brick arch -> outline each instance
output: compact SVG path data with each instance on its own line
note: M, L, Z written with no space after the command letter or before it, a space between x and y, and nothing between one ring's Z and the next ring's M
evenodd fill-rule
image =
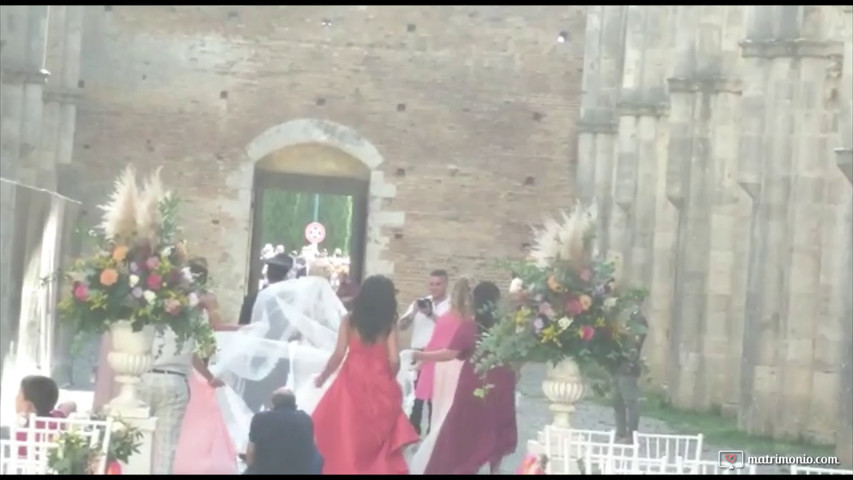
M405 220L405 212L385 210L383 199L396 197L396 187L385 180L385 176L380 169L384 159L376 147L350 127L319 119L297 119L271 127L250 142L245 151L251 166L273 152L295 146L311 143L317 143L335 148L353 157L365 165L370 170L364 270L366 275L381 274L390 275L394 274L394 261L386 252L392 234L390 229L402 227Z

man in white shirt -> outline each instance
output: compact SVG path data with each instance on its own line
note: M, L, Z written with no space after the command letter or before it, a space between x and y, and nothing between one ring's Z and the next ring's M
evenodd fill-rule
M151 474L171 475L180 434L181 426L190 396L188 381L194 367L214 387L222 386L222 382L212 376L204 361L194 354L194 342L186 340L179 351L176 336L172 329L168 328L155 336L152 352L152 368L141 377L140 392L141 398L151 407L151 415L157 419L153 440Z
M446 313L450 308L450 303L447 293L448 276L446 271L439 269L430 273L429 288L430 295L419 299L412 303L406 313L401 317L399 325L401 329L405 329L412 325L411 349L423 350L431 338L435 325L436 319ZM410 419L416 430L420 433L424 402L420 399L416 399L413 406ZM429 416L431 416L431 402L427 401L428 410L427 427L427 433L429 430Z

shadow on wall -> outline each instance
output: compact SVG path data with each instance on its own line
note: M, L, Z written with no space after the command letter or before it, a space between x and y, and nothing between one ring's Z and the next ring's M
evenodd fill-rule
M0 419L13 418L14 401L20 377L30 374L53 375L56 366L68 360L67 347L58 349L58 339L55 307L58 300L57 281L46 281L61 265L63 247L71 237L72 229L80 210L80 203L49 191L33 188L0 178L0 313L0 374L2 378L2 395L0 399Z

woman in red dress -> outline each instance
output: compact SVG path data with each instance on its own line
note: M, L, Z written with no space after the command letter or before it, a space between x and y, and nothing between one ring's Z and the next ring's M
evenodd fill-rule
M342 321L338 334L337 345L324 370L316 379L316 387L321 387L340 366L340 370L313 412L315 436L318 449L324 460L323 474L408 474L408 467L402 453L406 447L418 441L418 436L402 409L402 391L395 377L399 364L395 325L397 317L397 305L393 281L383 276L373 276L364 281L353 303L351 314Z

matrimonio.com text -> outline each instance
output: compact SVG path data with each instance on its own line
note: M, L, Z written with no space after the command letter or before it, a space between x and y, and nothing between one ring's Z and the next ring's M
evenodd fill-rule
M836 466L840 464L838 458L833 456L820 456L798 455L794 456L778 455L762 455L758 456L746 456L746 463L752 465L795 465L818 466Z
M762 455L754 456L752 455L746 456L742 450L728 450L724 451L720 451L718 463L721 468L736 469L744 468L748 465L761 466L766 466L775 465L779 466L786 465L794 465L816 467L828 467L840 465L839 459L833 456L791 455Z

